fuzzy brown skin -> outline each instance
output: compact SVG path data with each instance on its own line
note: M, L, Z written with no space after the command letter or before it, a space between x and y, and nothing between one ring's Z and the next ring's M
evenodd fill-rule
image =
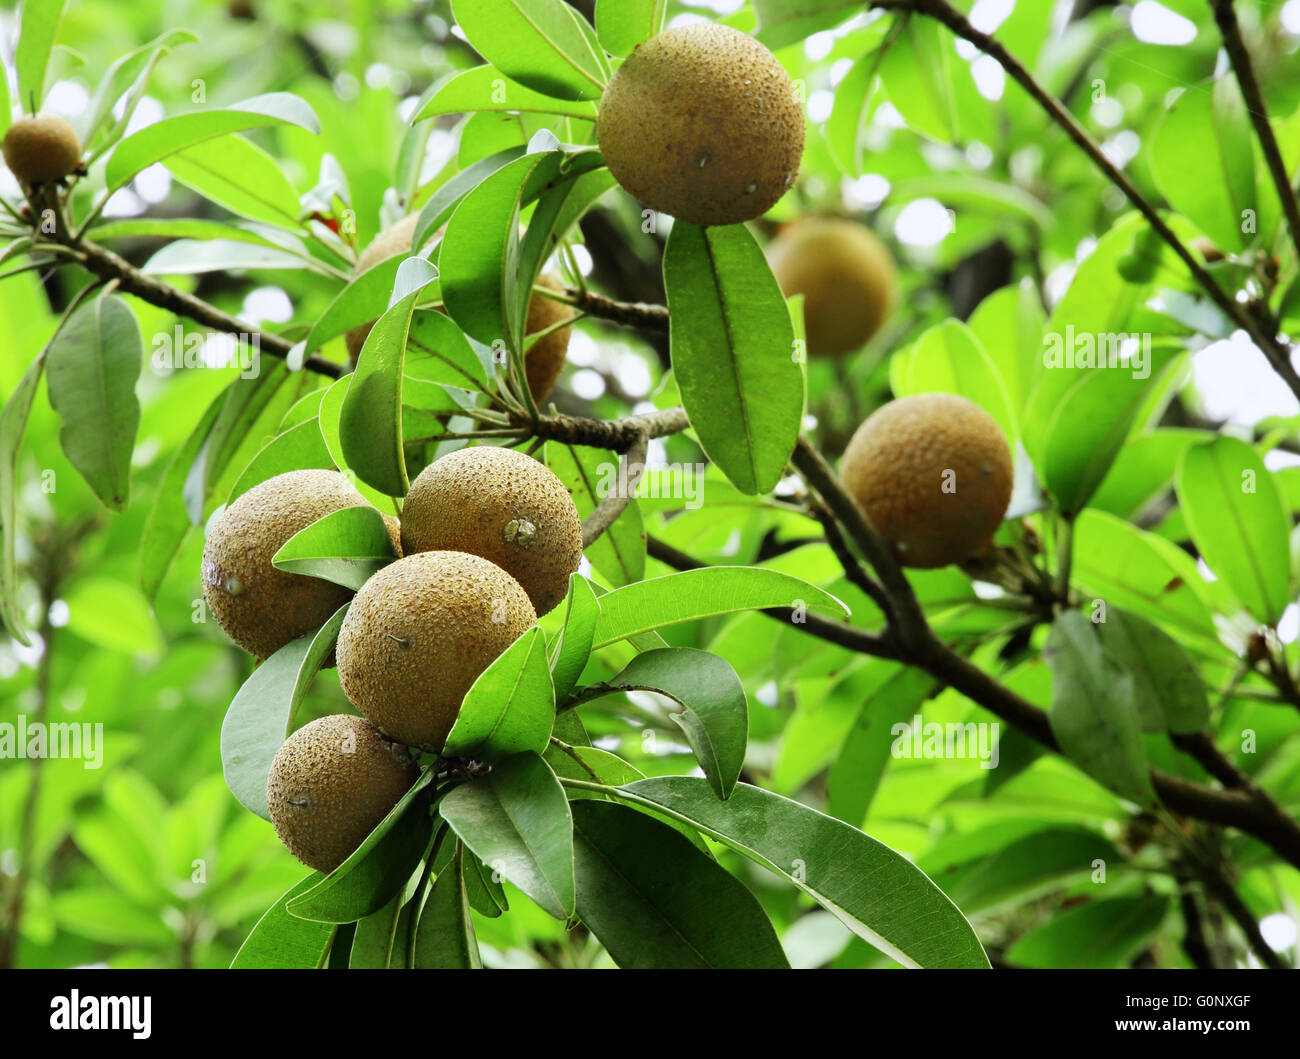
M21 118L11 125L4 136L2 150L5 163L19 181L25 185L38 185L58 181L70 174L80 161L82 148L78 135L71 125L61 117L44 114Z
M288 643L316 629L353 596L348 588L322 580L276 569L270 560L288 538L325 515L350 507L368 504L343 473L327 470L298 470L275 476L241 495L212 526L205 542L201 571L205 601L222 628L236 644L263 660ZM392 516L385 516L391 538L400 555L400 527Z
M525 365L528 384L535 400L541 403L552 392L565 362L571 327L563 327L537 341L526 353ZM359 256L353 275L359 275L382 261L414 252L412 244L419 214L409 215L381 232ZM526 335L535 334L573 315L568 305L535 293L529 303L525 329ZM354 366L373 325L372 321L350 329L344 336L350 364ZM553 276L539 277L538 283L558 291L563 288Z
M807 350L810 356L841 356L860 348L876 334L888 318L897 300L897 276L894 262L886 247L869 229L856 222L839 218L813 218L802 219L784 229L766 250L769 262L785 296L803 295Z
M791 79L774 55L753 37L721 24L701 23L668 30L637 46L606 86L599 105L596 136L605 161L621 186L646 206L691 223L708 226L739 223L761 216L784 194L797 176L804 143L804 114Z
M481 556L501 567L523 586L539 615L546 614L565 598L571 573L577 571L583 550L581 520L568 489L544 464L516 450L490 446L477 446L449 453L423 469L412 484L403 508L403 546L406 554L436 550L455 550Z
M343 690L352 703L393 740L440 752L456 719L462 699L478 676L519 636L536 623L537 616L523 588L503 570L483 558L458 552L433 551L410 555L382 569L363 585L346 614L337 643L338 671Z
M268 777L267 796L271 820L281 841L299 861L311 868L328 873L344 863L417 780L420 771L406 749L384 738L377 728L365 719L349 715L334 715L316 719L293 733L276 752Z
M841 465L841 480L903 565L920 568L937 568L968 559L986 548L1005 515L1013 485L1013 466L1008 443L996 421L980 407L964 398L944 392L903 397L879 408L856 431L847 448Z

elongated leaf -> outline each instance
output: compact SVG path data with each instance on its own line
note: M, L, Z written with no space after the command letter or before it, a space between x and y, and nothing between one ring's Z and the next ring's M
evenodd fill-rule
M413 120L420 120L449 113L505 111L563 114L588 120L595 120L596 104L590 100L563 100L535 90L513 80L491 65L485 65L448 75L436 83L421 101Z
M1288 537L1290 522L1278 486L1253 447L1238 439L1222 435L1210 444L1193 446L1184 453L1176 475L1176 491L1193 540L1202 558L1253 616L1261 622L1276 624L1291 599Z
M935 21L920 17L908 17L899 35L882 60L880 74L890 100L903 116L909 126L924 135L943 143L956 142L961 129L954 92L954 53L945 31Z
M1104 622L1098 625L1102 643L1107 653L1133 681L1135 703L1145 731L1197 732L1208 726L1210 715L1208 697L1204 684L1180 645L1159 627L1135 615L1110 607Z
M96 89L87 112L85 144L92 145L101 130L111 125L114 120L113 108L139 76L144 75L166 54L174 47L186 43L195 43L200 39L188 31L172 30L160 35L152 41L121 56L110 66Z
M397 555L388 527L381 513L368 505L359 505L330 513L301 530L284 543L272 558L274 567L293 573L320 578L357 590L375 573L393 561Z
M318 420L314 417L290 427L264 446L240 475L227 501L231 503L253 487L282 473L299 469L336 469L320 431ZM317 401L324 391L316 391Z
M732 666L719 656L691 648L668 648L641 653L608 683L613 688L651 690L669 696L682 706L682 711L671 715L682 729L711 786L719 798L729 798L743 767L748 739L748 703L744 687Z
M785 968L789 966L772 926L761 906L742 884L673 829L645 815L615 804L586 801L573 805L578 916L593 931L620 967L648 969L711 968Z
M541 753L546 747L555 717L555 698L546 656L545 640L540 628L534 627L522 635L477 678L466 695L454 725L448 736L444 753L449 756L472 756L479 760L494 761L527 751Z
M313 133L319 133L319 122L309 106L302 99L287 93L272 93L248 99L225 108L212 108L164 119L140 130L118 144L108 162L105 175L109 190L121 187L144 168L169 156L201 142L231 133L276 124L291 124Z
M78 307L49 347L46 355L47 385L51 404L61 417L60 441L66 455L102 502L116 511L124 508L129 498L131 456L140 420L140 405L134 389L141 370L143 347L138 323L132 310L117 297L99 296Z
M476 50L509 77L534 90L562 99L593 100L600 96L609 71L593 30L573 8L559 0L452 0L454 18Z
M27 0L23 4L15 56L19 103L25 109L39 110L44 100L44 90L49 59L66 0Z
M1106 653L1094 625L1079 611L1066 611L1056 618L1043 653L1053 675L1052 702L1050 717L1052 730L1064 753L1089 776L1123 796L1144 805L1156 804L1141 737L1140 722L1133 689L1133 678L1119 669Z
M404 904L399 890L386 905L358 921L349 955L348 967L354 969L383 969L403 966L404 948L402 944Z
M860 937L905 966L985 968L990 966L976 935L959 910L926 875L898 853L848 825L779 795L745 784L738 784L729 800L719 801L704 778L664 777L639 781L620 789L637 801L647 801L793 883L820 903Z
M852 0L754 0L754 7L759 19L758 38L770 48L777 49L792 43L806 40L812 33L832 29L860 10L860 5Z
M1163 922L1169 908L1168 898L1156 895L1139 895L1097 900L1058 912L1046 922L1018 939L1007 952L1007 959L1014 965L1039 968L1116 968L1126 966L1144 948Z
M289 914L286 908L288 901L314 887L324 877L318 872L312 872L289 889L264 913L240 947L231 964L231 969L313 969L319 966L334 937L334 925L300 919Z
M1017 421L1011 409L1004 383L982 344L968 326L956 320L947 320L927 330L909 350L895 357L891 367L891 384L896 397L933 392L946 392L960 395L980 406L994 418L1010 440L1017 435Z
M425 789L433 779L432 770L428 769L346 861L310 890L291 900L287 907L291 914L302 918L333 923L355 922L378 911L400 894L430 844L431 826Z
M600 611L600 606L590 581L575 573L570 579L570 585L566 602L565 621L552 665L552 677L557 703L563 702L576 685L589 659Z
M265 820L270 819L267 803L267 781L274 756L290 732L296 710L325 658L333 647L346 610L339 609L317 633L290 642L257 667L237 692L226 713L221 729L221 750L223 771L228 788L244 806Z
M240 135L226 135L201 142L169 156L165 161L166 166L178 179L206 198L242 216L288 229L296 229L301 211L297 194L288 178L272 156ZM240 267L268 267L261 264Z
M685 410L705 452L743 494L769 492L781 478L798 436L803 411L804 385L802 366L795 355L794 331L787 305L756 241L743 225L703 228L679 222L673 226L664 255L663 272L671 318L670 333L672 363Z
M581 517L586 518L605 498L626 485L622 478L621 463L617 453L581 446L562 445L554 442L547 445L546 463L569 491ZM644 578L646 551L644 522L638 502L634 496L620 515L599 538L585 549L585 554L595 569L601 572L613 586L620 587Z
M617 589L600 597L601 612L592 647L599 647L654 629L708 616L773 607L803 607L838 617L847 616L848 608L837 598L817 587L790 575L769 569L746 567L714 567L653 578Z
M464 858L458 842L457 851L449 865L439 873L419 915L415 944L415 967L438 969L475 969L481 966L464 875Z
M596 28L600 42L605 50L615 55L626 56L639 44L656 35L663 29L668 7L667 0L597 0L595 11Z
M440 813L464 843L485 865L510 881L547 912L559 919L569 919L575 911L572 820L567 799L553 772L538 755L522 753L494 767L487 777L464 784L448 793L440 804Z
M45 363L45 351L41 352L27 370L0 413L0 618L10 634L23 645L31 646L16 600L17 578L15 555L15 539L17 532L16 487L16 469L18 453Z

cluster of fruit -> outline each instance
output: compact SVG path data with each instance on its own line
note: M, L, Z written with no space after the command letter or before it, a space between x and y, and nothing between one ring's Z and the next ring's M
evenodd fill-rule
M293 732L275 756L268 782L268 806L275 829L290 851L309 867L330 872L348 856L409 788L418 771L407 747L436 753L443 748L469 687L506 648L562 600L582 555L582 527L573 499L560 480L539 461L512 449L485 446L460 449L433 462L413 481L400 520L384 515L397 558L371 577L355 592L322 579L281 571L271 559L290 538L329 513L368 504L343 473L326 470L294 470L264 481L236 499L209 528L201 564L204 595L213 616L231 639L261 660L324 624L339 607L350 604L338 635L335 659L343 692L363 716L339 715L318 719Z

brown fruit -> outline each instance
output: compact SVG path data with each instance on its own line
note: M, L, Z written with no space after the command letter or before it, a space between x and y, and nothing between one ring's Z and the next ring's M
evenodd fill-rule
M4 136L2 150L5 163L19 181L25 185L37 185L58 181L71 173L80 161L82 149L78 134L67 121L59 116L43 114L32 117L23 117L13 123Z
M903 565L930 569L966 560L985 549L1004 517L1012 491L1013 465L1007 441L996 421L983 409L963 397L945 393L930 393L896 399L876 411L857 429L844 454L841 469L842 482Z
M458 714L463 697L476 679L516 639L536 623L536 614L523 588L507 573L483 558L458 552L430 551L404 557L377 572L360 588L342 624L337 645L338 672L345 695L361 712L394 740L440 752Z
M327 470L297 470L278 475L255 486L232 503L210 529L205 542L201 569L205 600L221 627L234 642L262 660L290 642L320 627L353 593L345 587L320 579L275 569L270 560L290 537L322 517L341 509L368 504L343 473ZM400 529L395 519L385 515L391 537L400 555Z
M804 318L808 353L813 356L840 356L860 348L876 334L890 314L897 298L897 273L888 249L868 228L854 221L834 218L805 218L785 228L767 248L768 260L785 296L804 295Z
M489 446L478 446L451 452L425 467L413 482L403 507L403 544L406 554L436 550L462 551L485 558L501 567L523 586L539 615L549 612L566 596L570 574L578 569L582 553L582 525L572 497L559 478L542 463L516 450Z
M788 189L797 175L804 143L804 115L791 78L772 53L751 36L720 24L701 23L670 29L637 46L612 77L600 100L596 136L605 161L618 183L644 205L697 225L727 225L754 219L768 210Z
M541 403L551 393L563 367L572 327L563 327L535 342L526 355L525 364L528 383L535 400ZM410 254L419 213L407 216L379 234L359 256L353 275L358 275L382 261L398 256ZM529 303L525 330L530 336L571 316L573 311L565 304L535 293ZM374 321L353 328L346 333L345 342L351 364L355 364ZM539 278L539 283L555 290L563 289L554 277L548 275Z
M378 729L363 718L343 714L318 718L291 734L276 753L268 776L267 799L272 822L281 841L300 862L319 871L330 872L343 863L386 816L418 778L419 770L406 748L385 739Z

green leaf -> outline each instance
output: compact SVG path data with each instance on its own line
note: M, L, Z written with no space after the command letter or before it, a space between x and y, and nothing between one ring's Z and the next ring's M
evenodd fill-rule
M596 627L600 613L600 605L590 581L578 574L570 576L570 585L566 601L565 618L553 660L551 673L557 702L565 701L576 685L590 656Z
M267 781L274 756L290 732L296 711L321 665L333 647L346 610L343 606L315 633L290 642L259 665L238 690L227 711L221 728L221 754L224 777L230 790L243 805L262 819L270 820L267 804Z
M550 442L546 449L546 463L572 496L580 517L585 518L593 512L598 504L625 484L620 478L621 463L618 454L606 450ZM599 538L585 549L585 555L591 563L615 588L638 581L644 577L646 552L644 521L637 501L634 496L620 515Z
M318 420L314 417L285 430L265 445L240 475L227 500L228 505L255 486L280 474L299 469L316 468L334 470L335 466L321 433Z
M881 18L869 28L870 37L858 58L835 89L832 113L825 126L827 144L836 163L842 171L852 176L860 176L867 130L873 113L880 100L878 73L885 54L893 39L889 32L890 28L899 24Z
M241 945L231 964L231 969L313 969L319 966L330 946L335 934L334 925L295 918L287 912L286 905L290 900L312 888L324 878L320 872L312 872L286 891L262 916Z
M743 684L730 664L718 656L692 648L667 648L641 653L608 683L613 689L654 691L672 698L683 708L670 716L683 731L712 788L721 800L729 797L743 768L748 738L748 702Z
M945 30L928 18L905 16L906 20L897 38L881 62L880 75L888 97L910 127L925 136L944 143L957 142L960 126L954 94L953 48Z
M766 913L745 886L674 830L643 814L614 804L585 801L573 805L578 917L590 928L620 967L637 969L788 968L788 962Z
M26 111L37 112L44 101L45 82L49 60L66 0L24 0L15 54L19 105ZM5 119L10 118L7 109Z
M461 847L457 842L457 850L451 862L438 875L420 913L416 931L414 967L419 968L444 969L477 969L481 966L464 875L466 868Z
M44 367L46 354L43 350L30 365L0 413L0 618L10 634L26 647L31 645L16 601L17 577L15 554L15 541L17 530L16 489L16 470L18 454ZM0 68L0 81L4 71Z
M289 93L277 92L254 97L224 108L212 108L164 119L142 129L119 143L108 161L105 176L108 190L114 190L124 185L143 169L195 144L231 133L277 124L293 125L315 134L320 132L319 122L309 106L300 98Z
M227 391L219 395L211 402L193 431L169 461L158 486L142 535L140 555L140 581L147 598L152 602L194 522L186 506L184 489L191 470L207 442L218 416L227 399Z
M1132 679L1135 703L1145 732L1200 732L1209 724L1210 711L1207 693L1202 680L1181 646L1158 626L1135 615L1110 607L1103 622L1097 626L1105 652Z
M1021 936L1007 951L1007 961L1019 966L1041 968L1107 969L1129 966L1133 958L1146 947L1165 919L1169 906L1168 897L1154 895L1140 895L1093 901L1057 912L1042 925Z
M802 365L798 362L790 311L755 239L743 225L703 228L678 221L670 233L662 264L670 316L671 360L685 410L705 452L743 494L769 493L781 478L798 437L803 411L804 385Z
M364 482L389 496L405 496L409 489L402 432L402 387L405 347L414 307L423 289L436 278L436 272L422 259L406 259L399 268L394 303L378 320L365 341L342 406L340 417L340 440L347 463ZM415 288L408 291L401 286L405 282Z
M290 537L271 559L274 567L296 574L320 578L354 590L360 589L371 576L394 560L397 554L383 515L370 505L357 505L325 515Z
M92 576L77 581L68 591L65 598L68 608L68 628L90 642L106 649L132 655L154 657L162 653L163 635L146 599L137 587L110 577Z
M812 33L832 29L858 12L862 6L853 0L753 0L759 23L758 39L772 49L778 49L790 44L805 41Z
M355 922L378 911L400 894L428 847L431 835L431 823L425 789L433 779L432 769L426 769L411 788L346 861L310 890L290 901L287 907L290 913L301 918L333 923Z
M573 917L575 907L572 820L567 799L550 767L535 753L520 754L494 767L486 777L463 784L444 796L439 812L469 849L489 868L508 879L547 912L561 920Z
M913 346L896 356L891 366L891 384L896 397L925 393L940 392L957 394L979 405L995 419L1009 440L1018 435L1016 418L1011 409L1005 386L997 369L972 330L960 321L950 318L924 332Z
M190 32L173 29L160 35L150 42L123 55L113 62L98 85L87 111L87 124L83 142L88 146L93 144L100 131L116 122L113 112L115 105L140 77L146 77L160 58L179 44L198 42L199 38Z
M140 420L140 405L134 389L141 370L143 347L139 326L133 311L119 298L101 295L79 306L51 343L46 354L47 385L51 405L61 418L60 440L66 456L103 503L115 511L124 509L129 498L131 456Z
M413 316L408 337L405 369L407 376L474 390L486 390L488 386L487 370L483 361L458 326L443 312L431 310L417 310Z
M302 270L307 266L302 256L275 246L262 245L242 240L181 240L173 241L152 256L140 269L145 275L188 275L249 269L282 270Z
M1156 804L1143 745L1132 677L1121 670L1106 652L1094 624L1078 611L1065 611L1055 619L1043 653L1053 675L1050 721L1052 730L1065 755L1094 780L1130 800L1149 807Z
M405 948L403 944L404 918L409 916L400 889L386 905L358 921L349 956L348 966L352 969L384 969L404 966Z
M1246 249L1255 237L1243 231L1245 210L1257 211L1253 139L1246 107L1235 77L1226 74L1207 86L1203 83L1188 87L1176 98L1151 140L1148 156L1156 183L1173 208L1199 226L1222 250L1230 252Z
M709 616L774 607L802 607L838 617L847 616L848 608L834 596L803 580L775 570L751 567L712 567L653 578L617 589L600 597L601 612L592 646L597 648L651 630Z
M897 852L848 825L779 795L745 784L738 784L729 800L719 801L704 778L665 777L643 780L619 789L626 797L651 803L791 882L823 906L860 937L904 966L985 968L990 965L973 930L957 908L927 876Z
M453 0L452 11L456 21L474 48L506 76L538 92L561 99L593 100L599 97L608 77L607 64L592 29L573 8L559 0Z
M173 154L164 163L175 177L201 195L236 214L291 230L299 228L300 207L297 193L278 163L271 155L240 135L225 135L201 142ZM233 267L270 267L259 263Z
M606 51L614 55L628 56L636 46L661 32L664 26L668 5L666 0L597 0L595 8L595 22L599 41Z
M596 106L594 100L563 100L532 89L511 79L490 64L447 75L433 85L423 98L412 119L416 121L451 113L499 111L561 114L592 121L596 118Z
M445 746L444 755L494 761L527 751L540 753L546 748L555 716L555 698L546 656L545 640L539 627L534 626L522 635L481 674L467 692Z
M994 364L1003 383L1012 409L1019 419L1039 370L1043 345L1042 338L1046 320L1033 279L1027 278L1019 284L1005 287L983 299L969 319L970 329Z
M1205 562L1257 620L1274 626L1291 600L1289 550L1288 540L1290 520L1275 480L1252 445L1224 435L1208 444L1192 446L1184 453L1176 475L1176 491L1194 544Z

